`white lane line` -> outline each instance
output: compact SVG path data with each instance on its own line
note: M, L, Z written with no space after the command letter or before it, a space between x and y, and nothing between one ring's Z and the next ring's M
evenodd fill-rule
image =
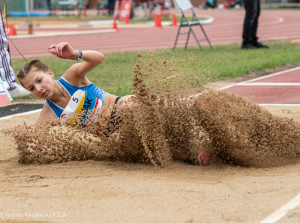
M246 81L241 82L236 84L229 85L221 88L219 88L219 90L223 90L237 85L246 85L244 86L251 85L261 85L260 83L249 83L247 82L259 80L269 77L292 71L299 69L300 69L300 67L296 67L288 70L275 73L271 74L261 77L253 79ZM29 112L21 113L13 115L0 118L0 120L2 120L10 118L17 116L25 115L34 113L39 112L42 110L40 109L32 111ZM300 104L260 104L258 105L265 106L269 105L276 106L300 106ZM300 84L296 83L269 83L271 86L271 84L275 85L280 84L291 84L287 86L294 86L292 85L299 86L300 86ZM269 84L267 83L262 83L262 85L264 84Z
M296 70L300 69L300 67L295 67L297 68L292 68L288 70L282 71L267 75L257 78L241 82L236 84L232 84L221 88L218 90L222 90L230 88L236 85L244 84L245 83L256 81L267 78L275 76L286 73Z
M264 104L259 104L257 105L264 106L279 106L292 107L296 107L300 106L300 104L268 104L262 103Z
M300 83L278 83L272 82L274 83L268 82L256 82L252 83L252 82L250 83L237 83L236 86L300 86Z
M30 111L28 112L20 113L8 116L7 116L0 118L0 120L8 119L13 117L18 116L26 115L36 113L41 111L43 109L39 109L37 110Z
M246 82L251 82L260 80L271 77L279 75L293 71L298 70L300 69L300 67L294 67L296 68L292 68L287 70L282 71L267 75L253 79L245 81Z
M300 205L300 195L299 193L296 197L284 205L279 209L274 212L266 218L259 223L274 223L276 222L286 215L288 212L289 211Z
M112 29L105 29L101 30L91 30L85 31L79 30L81 31L66 32L62 32L52 33L38 34L34 34L10 36L9 39L17 39L28 38L45 37L53 37L62 36L75 35L79 35L92 34L107 33L116 32L116 30Z
M267 18L268 17L272 19L272 21L264 22L261 23L260 26L267 26L267 27L274 24L278 25L276 24L281 23L285 22L284 21L284 18L280 16L272 15L270 15L266 16L265 14L264 18Z

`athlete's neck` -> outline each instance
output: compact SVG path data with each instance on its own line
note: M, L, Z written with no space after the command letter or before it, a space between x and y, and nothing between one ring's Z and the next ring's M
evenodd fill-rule
M52 98L50 100L57 104L63 97L65 93L65 91L64 87L57 82L55 82L56 89L54 94Z

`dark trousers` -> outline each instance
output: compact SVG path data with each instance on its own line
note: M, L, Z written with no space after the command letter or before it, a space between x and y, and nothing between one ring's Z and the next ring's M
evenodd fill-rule
M117 0L108 0L108 13L109 15L113 15L114 13L115 1Z
M244 0L245 14L243 30L243 44L252 43L258 42L257 41L258 37L257 38L258 18L260 14L260 0Z

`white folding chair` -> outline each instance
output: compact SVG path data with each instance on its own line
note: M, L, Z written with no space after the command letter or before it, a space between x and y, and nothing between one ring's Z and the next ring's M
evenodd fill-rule
M200 40L206 40L209 44L210 48L213 49L211 42L210 42L202 25L208 23L204 21L200 21L196 15L192 5L189 0L174 0L174 3L177 11L181 13L181 18L180 22L178 26L178 31L176 37L176 38L173 49L175 50L179 35L183 34L187 34L187 37L185 45L185 50L187 47L190 35L190 33L192 33L198 45L201 50L203 49L200 43ZM203 33L205 38L203 39L198 39L193 29L191 28L194 26L199 26ZM188 19L184 12L188 10L192 10L192 17L190 21ZM180 32L182 27L188 27L188 32L184 33Z

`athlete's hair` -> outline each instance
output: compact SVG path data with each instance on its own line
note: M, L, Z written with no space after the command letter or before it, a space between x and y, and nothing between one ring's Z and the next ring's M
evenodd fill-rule
M39 60L31 60L31 61L27 63L22 67L17 75L17 77L20 83L23 85L22 83L22 79L26 77L29 73L30 71L34 69L39 70L45 72L47 72L49 69L49 67L44 63Z

